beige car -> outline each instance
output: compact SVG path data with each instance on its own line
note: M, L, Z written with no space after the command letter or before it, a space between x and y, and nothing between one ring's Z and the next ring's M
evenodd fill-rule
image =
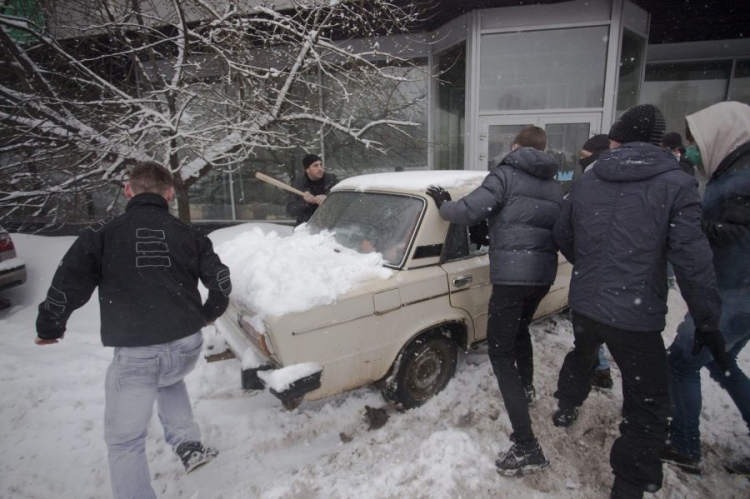
M234 355L243 360L242 387L256 390L270 384L271 392L293 408L303 399L316 400L377 382L386 398L405 408L419 406L446 386L456 370L458 354L486 341L487 311L491 288L485 223L472 227L453 225L442 219L432 199L424 194L429 185L439 185L448 190L454 200L466 195L480 184L487 172L455 171L421 171L367 175L349 178L338 184L309 222L312 231L330 229L341 244L361 252L378 251L394 271L390 278L369 280L338 298L333 304L282 316L266 316L263 334L250 325L252 314L233 301L215 325ZM556 281L537 311L537 318L556 313L566 307L571 267L561 256ZM273 387L271 373L284 370L293 380Z

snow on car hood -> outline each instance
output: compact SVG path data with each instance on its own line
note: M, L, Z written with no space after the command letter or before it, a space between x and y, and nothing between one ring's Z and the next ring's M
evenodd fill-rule
M378 253L362 254L344 247L335 241L332 233L325 231L318 234L310 234L304 225L297 228L291 236L283 237L274 231L266 232L259 228L254 228L218 245L216 251L230 269L233 290L230 298L255 314L257 320L269 315L280 315L308 310L318 306L331 304L359 283L373 279L386 279L392 275L392 271L382 266L382 255Z

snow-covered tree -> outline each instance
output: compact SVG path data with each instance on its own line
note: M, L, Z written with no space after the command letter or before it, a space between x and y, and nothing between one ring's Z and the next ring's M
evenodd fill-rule
M299 147L306 139L292 132L302 126L383 152L388 145L373 139L373 130L387 128L407 137L418 123L403 116L402 109L426 97L409 92L382 91L384 82L390 82L392 90L419 77L409 70L393 71L413 66L407 54L381 51L377 39L407 32L418 20L418 10L413 3L394 0L315 0L282 2L287 9L279 10L258 1L178 0L2 0L0 12L0 222L40 216L51 221L65 219L61 205L88 211L104 191L120 187L132 162L150 158L170 167L175 179L179 218L190 219L188 188L211 170L233 171L258 153ZM357 113L365 101L371 112Z

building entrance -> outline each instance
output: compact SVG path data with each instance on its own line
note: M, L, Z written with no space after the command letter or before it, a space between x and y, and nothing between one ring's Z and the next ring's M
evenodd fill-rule
M513 140L520 130L527 126L534 125L544 129L547 134L547 152L556 158L559 166L558 177L567 192L573 180L577 175L578 160L581 147L586 140L593 135L600 133L601 125L601 113L571 113L569 114L532 114L500 117L486 116L480 119L479 155L477 165L478 169L490 169L496 166L511 149Z

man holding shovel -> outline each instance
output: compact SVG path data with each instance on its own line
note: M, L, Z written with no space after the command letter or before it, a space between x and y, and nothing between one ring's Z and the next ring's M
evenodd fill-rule
M308 154L303 157L304 174L292 180L292 186L303 193L301 197L296 194L291 194L287 206L287 212L296 219L295 225L299 225L308 221L319 205L323 202L333 186L338 182L336 176L325 172L320 156L313 154Z

